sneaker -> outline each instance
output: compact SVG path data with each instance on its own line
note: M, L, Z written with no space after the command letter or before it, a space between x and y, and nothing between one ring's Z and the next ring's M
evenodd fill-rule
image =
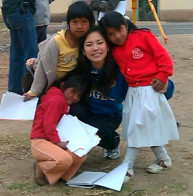
M124 179L123 183L127 183L134 177L134 173L133 169L128 169L128 170Z
M113 160L119 158L120 154L120 150L117 146L117 148L111 150L105 149L104 150L104 157L105 159L109 159Z
M172 163L170 159L166 160L161 160L158 162L151 165L146 169L147 171L148 172L154 174L156 174L162 172L164 170L172 167Z

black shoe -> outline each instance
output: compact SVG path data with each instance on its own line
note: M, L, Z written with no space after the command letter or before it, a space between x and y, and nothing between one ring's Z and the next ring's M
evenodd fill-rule
M177 126L179 129L180 123L176 121Z

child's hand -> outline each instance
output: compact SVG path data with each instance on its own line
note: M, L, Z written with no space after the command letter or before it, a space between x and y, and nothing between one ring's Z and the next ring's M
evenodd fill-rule
M24 98L23 100L24 102L32 99L34 97L32 96L31 96L27 93L25 93L23 94Z
M86 2L90 5L91 4L91 0L86 0Z
M31 58L27 60L26 63L26 67L31 66L33 66L35 62L35 58Z
M156 92L165 93L167 89L167 84L163 83L163 82L156 78L152 79L152 87Z
M70 141L65 141L67 142L60 142L56 143L56 145L65 150L67 149L66 146L69 142Z

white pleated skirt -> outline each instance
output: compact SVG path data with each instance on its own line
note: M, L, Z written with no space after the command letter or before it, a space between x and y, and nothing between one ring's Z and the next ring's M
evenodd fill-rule
M155 92L151 86L144 86L140 87L134 88L129 86L123 108L122 129L122 134L123 138L127 140L129 147L137 147L137 148L141 147L160 146L168 144L169 140L175 140L179 139L179 136L175 118L168 102L164 95L165 94Z

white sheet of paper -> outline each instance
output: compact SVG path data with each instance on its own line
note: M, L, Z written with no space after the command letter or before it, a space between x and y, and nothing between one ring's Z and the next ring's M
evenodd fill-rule
M84 128L90 136L91 136L95 135L98 130L98 129L81 121L78 122L84 127Z
M38 98L36 98L36 97L28 101L24 102L23 103L24 96L11 92L6 92L8 93L3 94L1 101L0 110L0 119L15 120L33 120L34 118L35 111L37 106Z
M128 163L123 163L117 167L98 180L93 184L101 186L108 188L118 191L120 191L122 187L123 183L128 167Z
M117 7L116 7L114 11L118 12L122 14L124 17L126 10L126 1L120 1ZM104 16L104 12L99 12L98 21Z
M72 152L77 153L77 155L81 157L82 156L88 153L88 151L99 143L100 139L100 138L96 136L97 129L89 125L86 126L86 128L84 128L84 123L81 123L77 118L70 115L63 115L57 126L58 135L61 141L69 141L68 145L67 143L67 148Z
M127 163L123 163L108 173L100 172L96 172L86 171L82 173L74 178L67 182L68 185L73 187L92 188L94 184L95 185L96 185L112 189L118 191L120 191L122 187L125 176L128 168L128 164Z
M73 152L78 156L81 157L89 152L93 147L98 145L101 139L96 135L95 135L91 141L92 142L88 143L88 145L84 148L86 149L78 149Z
M103 172L96 172L86 171L84 172L70 180L70 181L67 182L67 185L72 186L78 186L82 185L85 186L87 185L92 187L94 186L94 182L96 181L105 175L107 174Z

